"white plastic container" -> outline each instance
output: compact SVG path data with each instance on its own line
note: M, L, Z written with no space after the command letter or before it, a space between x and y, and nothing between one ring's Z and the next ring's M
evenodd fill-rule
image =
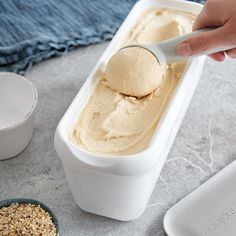
M34 113L37 102L37 92L33 84L23 77L19 75L12 73L2 72L0 75L0 160L8 159L15 156L21 152L25 148L29 142L32 136L34 125Z
M180 125L182 121L200 77L205 60L205 57L200 57L190 62L186 69L182 79L179 83L155 131L148 148L142 152L137 154L125 156L111 157L104 157L95 155L88 152L73 144L69 139L68 134L91 95L97 83L97 78L96 73L99 73L99 68L103 67L116 50L120 47L126 33L130 31L135 24L142 13L149 8L170 8L198 14L202 8L202 5L190 2L177 0L142 0L135 5L104 53L61 120L57 128L55 135L55 148L63 164L66 176L71 190L75 200L81 209L92 213L124 221L129 221L138 218L144 211L168 154Z

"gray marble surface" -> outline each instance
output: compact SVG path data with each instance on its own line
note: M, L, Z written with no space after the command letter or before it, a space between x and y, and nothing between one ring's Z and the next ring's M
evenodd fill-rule
M0 162L0 200L17 197L25 197L37 199L48 205L58 217L60 226L60 235L67 236L86 235L106 235L137 236L141 235L156 236L164 235L162 221L166 210L202 183L236 158L236 60L228 60L222 63L213 62L209 59L206 65L200 82L177 136L145 212L140 218L134 221L125 223L87 213L79 209L73 199L65 177L61 163L57 156L53 146L53 138L56 127L60 119L105 48L107 43L97 45L75 50L60 58L51 59L34 66L26 75L37 87L39 94L39 101L36 114L36 122L34 135L29 145L21 154L14 158Z

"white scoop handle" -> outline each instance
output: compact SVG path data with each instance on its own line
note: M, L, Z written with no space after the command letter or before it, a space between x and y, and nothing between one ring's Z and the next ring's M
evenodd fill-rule
M168 40L166 40L157 44L148 45L144 44L138 45L130 45L127 47L134 46L138 46L147 49L155 55L158 60L160 64L167 63L167 64L172 62L184 60L189 59L203 55L206 55L222 51L225 51L230 49L234 47L235 46L227 46L215 48L208 50L203 53L195 55L187 56L181 56L176 53L176 46L182 41L192 36L202 32L206 32L217 29L215 28L207 28L205 29L201 29L181 36Z

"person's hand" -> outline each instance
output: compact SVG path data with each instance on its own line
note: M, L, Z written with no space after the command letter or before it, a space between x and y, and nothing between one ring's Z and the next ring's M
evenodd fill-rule
M225 52L221 52L215 53L209 56L217 61L223 61L225 58L225 53L230 57L236 58L236 0L207 0L203 9L197 18L193 26L193 31L203 28L216 27L220 27L208 32L200 33L185 40L180 43L176 48L177 54L184 56L188 56L196 54L203 53L208 50L213 48L232 45L232 49L228 50L224 53Z

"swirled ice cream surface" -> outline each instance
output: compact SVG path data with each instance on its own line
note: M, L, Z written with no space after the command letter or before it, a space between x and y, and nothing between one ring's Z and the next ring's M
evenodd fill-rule
M99 82L82 112L80 114L69 135L72 142L82 148L92 153L108 156L126 155L138 153L146 149L161 117L182 75L187 62L178 62L167 65L164 65L165 71L160 84L152 93L142 98L138 98L124 95L110 88L107 83L105 73L100 74ZM179 11L168 9L151 9L141 15L133 29L127 36L123 45L138 43L142 43L146 44L155 43L190 32L191 32L192 26L195 16L191 14Z

